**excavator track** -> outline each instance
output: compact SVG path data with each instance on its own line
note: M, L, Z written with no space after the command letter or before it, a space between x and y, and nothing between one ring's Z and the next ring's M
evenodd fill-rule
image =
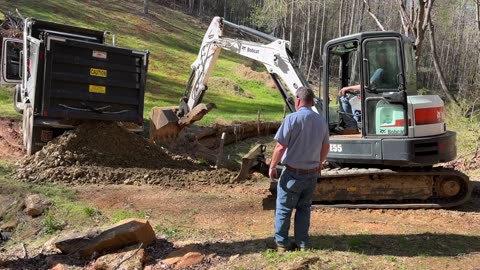
M407 209L430 208L448 208L462 205L470 199L472 192L472 185L467 175L452 169L438 167L428 169L414 170L367 168L339 168L322 170L322 174L318 179L316 190L313 197L313 206L344 208L356 208L383 209L388 208Z

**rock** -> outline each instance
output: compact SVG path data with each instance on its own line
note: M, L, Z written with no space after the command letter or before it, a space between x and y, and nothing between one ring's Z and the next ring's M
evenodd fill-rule
M168 254L165 259L162 260L163 263L168 265L172 265L180 261L187 253L194 252L198 252L197 245L191 244L190 245L186 245L185 247L178 249Z
M99 270L111 270L116 269L121 270L139 269L143 269L143 264L145 261L145 252L143 248L138 249L138 246L131 246L124 249L119 252L112 254L104 255L97 259L94 265L94 269Z
M25 212L30 216L35 217L41 215L46 208L51 204L50 200L38 194L33 194L28 196L27 196L25 200L25 207L26 205Z
M59 255L54 255L46 258L46 263L47 269L53 270L51 269L60 270L67 269L69 268L64 265L66 259L65 256Z
M202 262L205 256L205 255L199 252L189 252L183 256L178 264L176 264L175 269L179 269L187 267L198 264Z
M240 255L241 254L235 254L237 255L233 255L229 257L229 262L231 262L237 259Z
M93 231L86 234L85 233L81 234L76 233L61 237L60 239L55 242L55 246L64 254L77 253L84 258L88 258L95 252L100 253L104 251L115 250L135 244L143 243L143 247L150 245L156 238L153 229L147 220L139 219L126 219L103 231Z
M17 225L17 221L16 220L12 220L12 221L7 222L1 225L0 227L0 231L11 231L15 229Z
M61 252L55 246L55 242L58 238L58 236L54 236L46 242L44 244L42 247L41 253L46 254L57 253Z

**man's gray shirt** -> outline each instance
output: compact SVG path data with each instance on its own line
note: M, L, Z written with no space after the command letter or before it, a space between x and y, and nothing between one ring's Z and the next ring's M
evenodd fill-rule
M329 144L329 137L328 126L324 117L312 110L311 107L302 107L297 111L287 116L280 127L275 136L275 140L279 143L287 147L287 149L282 157L281 162L295 168L302 169L310 169L318 167L320 160L320 155L323 144Z

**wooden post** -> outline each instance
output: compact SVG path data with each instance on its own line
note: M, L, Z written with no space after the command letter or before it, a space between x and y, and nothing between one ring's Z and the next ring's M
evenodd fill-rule
M227 132L223 132L221 136L220 144L219 149L217 156L217 160L215 168L217 169L222 166L223 162L223 150L225 141L226 133Z
M260 119L260 111L258 111L257 114L257 136L260 136L261 132Z

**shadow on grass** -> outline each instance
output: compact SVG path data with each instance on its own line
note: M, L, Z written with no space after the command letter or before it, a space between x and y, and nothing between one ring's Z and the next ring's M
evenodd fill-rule
M424 233L422 234L414 234L396 235L388 234L384 235L376 234L342 235L315 235L311 236L311 251L333 251L352 252L372 256L385 255L403 257L455 257L459 255L463 255L480 252L480 236L471 236L455 234L440 234ZM210 254L215 253L220 256L227 257L239 254L244 255L256 253L260 253L266 251L273 242L272 238L265 238L226 243L217 242L204 244L198 247L205 254ZM38 255L29 259L14 258L0 262L0 266L5 267L14 267L11 269L46 269L46 260L51 260L58 261L67 265L84 266L88 264L88 261L73 258L75 257L54 255L49 256L43 255ZM165 258L168 253L173 250L173 244L163 239L157 239L156 243L146 249L149 256L151 256L151 262L157 261Z
M437 234L426 233L422 234L388 235L371 234L349 235L315 235L311 236L311 245L312 251L336 251L353 252L366 255L386 255L406 257L414 257L418 256L423 257L453 257L464 254L475 253L480 251L480 236L473 236L453 234ZM214 243L205 245L204 248L210 253L214 252L221 256L231 256L237 254L243 255L253 253L257 253L265 251L273 242L272 238L267 238L228 243Z

